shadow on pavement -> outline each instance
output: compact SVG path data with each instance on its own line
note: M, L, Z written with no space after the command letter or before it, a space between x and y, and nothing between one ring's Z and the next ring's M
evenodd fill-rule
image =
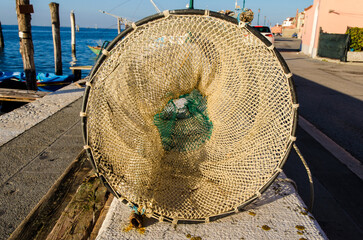
M363 140L363 103L362 101L348 95L326 87L304 78L298 75L294 75L294 79L299 103L300 104L299 113L306 119L354 156L361 161L363 160L363 150L362 146Z
M308 164L313 176L314 182L315 196L314 207L312 213L330 240L360 239L363 233L363 215L362 210L363 194L361 190L363 186L362 180L355 175L344 165L326 150L308 134L300 128L298 128L297 135L297 144L304 157ZM309 205L310 194L309 183L306 171L294 150L293 149L283 169L286 175L295 181L298 187L298 192L304 201L306 205Z
M276 37L275 40L275 46L279 52L300 52L301 50L301 40L299 39L286 38Z
M278 48L276 49L280 52L300 52L300 48L293 49L289 48Z
M363 200L363 181L353 173L344 165L307 133L298 127L297 136L297 144L309 165L314 178L315 192L315 202L313 214L329 238L330 239L360 239L363 233L363 210L362 206ZM355 98L313 82L298 75L294 75L294 79L299 102L299 113L310 122L362 162L363 150L361 146L363 140L363 102ZM297 182L299 194L307 205L309 204L309 183L306 172L300 160L294 151L292 151L284 167L285 174Z
M275 41L289 42L293 42L295 39L290 38L276 37L275 36Z

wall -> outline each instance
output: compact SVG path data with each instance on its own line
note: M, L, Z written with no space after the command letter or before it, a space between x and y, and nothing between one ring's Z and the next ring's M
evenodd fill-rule
M314 20L315 13L317 9L317 5L316 2L318 1L314 1L314 4L305 9L305 16L304 25L302 31L302 38L301 51L306 54L310 55L312 53L309 53L309 49L312 36L312 32Z
M302 50L301 51L315 58L318 45L319 35L319 30L321 27L323 31L329 33L345 33L348 26L353 27L363 27L363 0L315 0L312 6L305 9L305 16L304 27L302 33ZM314 23L315 12L318 11L316 20Z
M280 25L276 25L272 27L271 28L271 32L275 34L282 34L282 26Z
M320 0L322 3L320 7L320 13L319 24L322 28L324 32L331 33L346 33L347 26L356 27L363 27L363 0Z
M298 14L297 22L298 38L302 39L301 38L302 34L302 29L304 25L304 18L305 20L304 12L302 12Z
M293 37L291 36L295 33L298 33L298 29L294 28L283 28L282 31L282 37L291 38Z

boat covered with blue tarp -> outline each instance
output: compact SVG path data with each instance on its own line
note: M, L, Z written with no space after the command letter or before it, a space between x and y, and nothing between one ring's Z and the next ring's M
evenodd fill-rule
M39 73L36 75L38 90L41 91L46 91L48 92L55 91L68 84L74 81L74 75L58 75L51 73ZM26 78L24 72L0 72L0 88L26 89Z

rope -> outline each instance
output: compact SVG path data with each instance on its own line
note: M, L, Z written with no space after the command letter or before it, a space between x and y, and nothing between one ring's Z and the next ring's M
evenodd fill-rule
M141 207L138 207L134 205L130 205L129 207L130 207L132 211L136 214L143 215L145 213L145 209Z
M300 158L305 168L309 179L310 187L310 203L308 209L309 212L312 212L313 207L314 203L314 188L312 176L311 172L305 160L300 151L294 142L293 146L296 152Z
M97 59L101 57L100 56L103 54L103 50L105 50L105 49L108 45L110 42L108 41L104 41L101 47L100 53L98 54Z
M277 178L276 181L282 182L286 182L291 183L296 191L298 191L298 189L297 185L295 181L289 178Z

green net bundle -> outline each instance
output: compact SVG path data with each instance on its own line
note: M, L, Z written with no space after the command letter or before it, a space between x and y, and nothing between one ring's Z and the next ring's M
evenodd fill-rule
M208 139L211 137L213 124L208 118L206 100L200 93L198 90L194 90L189 94L183 95L176 99L170 100L161 113L156 114L154 118L154 123L158 128L163 146L166 151L174 150L179 152L184 151L190 151L196 149Z

